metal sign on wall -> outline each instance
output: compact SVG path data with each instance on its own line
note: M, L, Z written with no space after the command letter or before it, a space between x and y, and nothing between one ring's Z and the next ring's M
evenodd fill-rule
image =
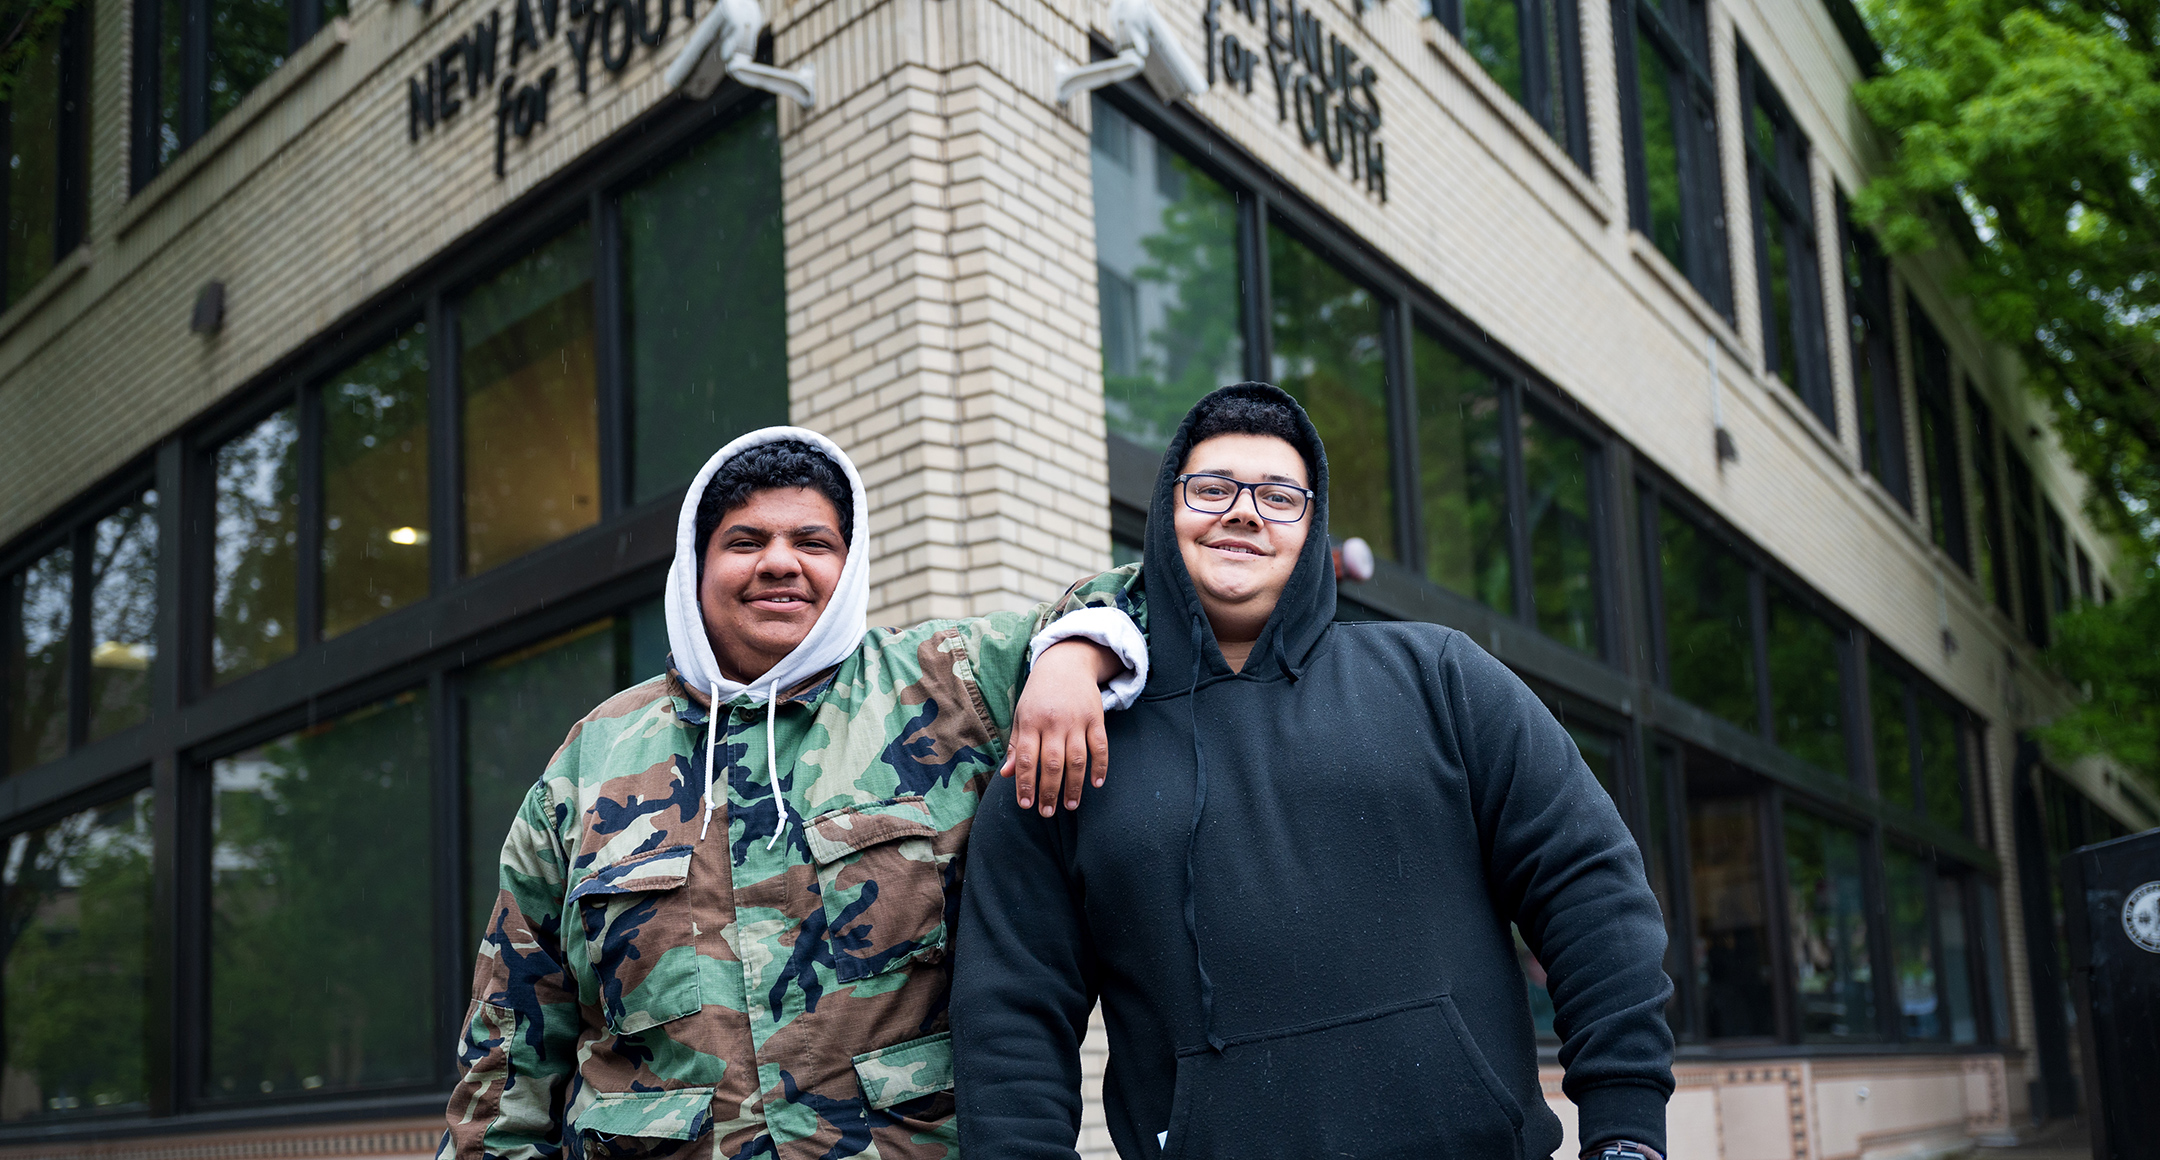
M1293 0L1229 0L1227 8L1255 26L1252 42L1223 27L1224 0L1208 0L1202 19L1205 34L1208 81L1212 87L1219 75L1232 87L1250 96L1263 63L1275 93L1278 124L1294 124L1305 148L1321 152L1331 166L1386 202L1385 146L1378 136L1382 118L1376 91L1377 73L1354 49L1326 28L1313 8Z
M622 72L637 47L656 48L665 40L673 20L673 0L515 0L514 6L498 6L434 55L408 80L408 136L413 143L489 100L494 120L494 172L502 178L509 138L523 140L546 122L561 68L553 63L538 71L537 61L558 38L565 43L578 94L588 93L594 63L611 75ZM696 0L683 0L684 20L694 22ZM529 69L522 84L519 69Z

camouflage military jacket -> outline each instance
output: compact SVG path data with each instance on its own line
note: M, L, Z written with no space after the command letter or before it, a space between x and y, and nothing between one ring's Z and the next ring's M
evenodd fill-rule
M1035 610L867 633L852 657L781 700L774 730L784 821L767 761L766 707L740 698L719 706L712 829L702 842L706 712L670 672L617 694L577 723L523 803L501 854L499 899L480 951L460 1057L465 1076L452 1094L439 1160L557 1157L956 1157L946 945L956 921L963 848L977 805L1002 758L1030 637L1055 616L1047 604ZM1107 603L1137 615L1137 584L1129 567L1077 585L1056 611Z

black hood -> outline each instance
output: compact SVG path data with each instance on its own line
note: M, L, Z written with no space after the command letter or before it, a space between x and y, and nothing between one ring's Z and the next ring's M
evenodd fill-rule
M1166 450L1154 489L1147 523L1143 576L1149 619L1150 676L1143 695L1150 698L1188 694L1203 684L1235 676L1222 655L1180 551L1174 526L1178 477L1192 444L1192 432L1200 419L1225 401L1245 397L1279 404L1291 410L1303 438L1301 446L1314 491L1307 540L1279 602L1253 648L1241 674L1253 679L1296 678L1335 617L1337 594L1328 533L1328 470L1321 438L1304 410L1291 395L1268 383L1246 382L1217 389L1196 403L1183 420Z

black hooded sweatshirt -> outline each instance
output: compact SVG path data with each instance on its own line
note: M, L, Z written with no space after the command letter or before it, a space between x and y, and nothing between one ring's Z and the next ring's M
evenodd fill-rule
M1427 623L1334 623L1336 592L1326 533L1327 471L1318 435L1287 394L1264 384L1238 384L1201 400L1170 443L1154 491L1143 566L1151 671L1140 702L1109 717L1109 782L1051 820L1016 808L1011 780L997 778L974 822L958 940L952 1011L962 1154L976 1160L1072 1159L1081 1111L1079 1047L1095 1000L1103 1002L1110 1052L1104 1092L1110 1133L1121 1157L1529 1159L1553 1154L1563 1131L1542 1097L1526 989L1508 926L1513 921L1548 972L1566 1081L1584 1144L1625 1138L1663 1150L1672 1040L1662 1013L1672 988L1661 967L1667 937L1634 840L1563 729L1520 680L1459 632ZM1303 427L1317 497L1307 541L1282 598L1240 673L1225 663L1176 545L1171 509L1196 416L1233 393L1289 403Z

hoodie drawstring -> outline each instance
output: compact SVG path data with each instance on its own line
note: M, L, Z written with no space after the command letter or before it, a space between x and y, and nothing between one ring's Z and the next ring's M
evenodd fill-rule
M1186 854L1184 909L1185 925L1193 945L1200 989L1200 1001L1203 1032L1210 1046L1219 1053L1226 1044L1215 1032L1213 1021L1213 985L1206 968L1196 921L1196 857L1197 839L1206 801L1207 781L1203 749L1199 740L1197 696L1202 675L1206 625L1200 613L1194 612L1191 617L1193 665L1192 684L1188 696L1195 763L1194 807Z
M771 850L785 828L789 812L784 793L779 783L775 729L777 705L776 686L767 686L767 738L768 764L777 810L775 826L765 848ZM715 805L713 793L719 698L717 682L709 685L709 697L704 778L704 819L701 827L699 841L705 840Z
M777 699L776 686L769 685L767 692L768 715L767 730L768 768L777 809L775 825L771 836L765 845L769 851L778 840L786 825L789 811L784 793L780 784L777 764L775 730Z

